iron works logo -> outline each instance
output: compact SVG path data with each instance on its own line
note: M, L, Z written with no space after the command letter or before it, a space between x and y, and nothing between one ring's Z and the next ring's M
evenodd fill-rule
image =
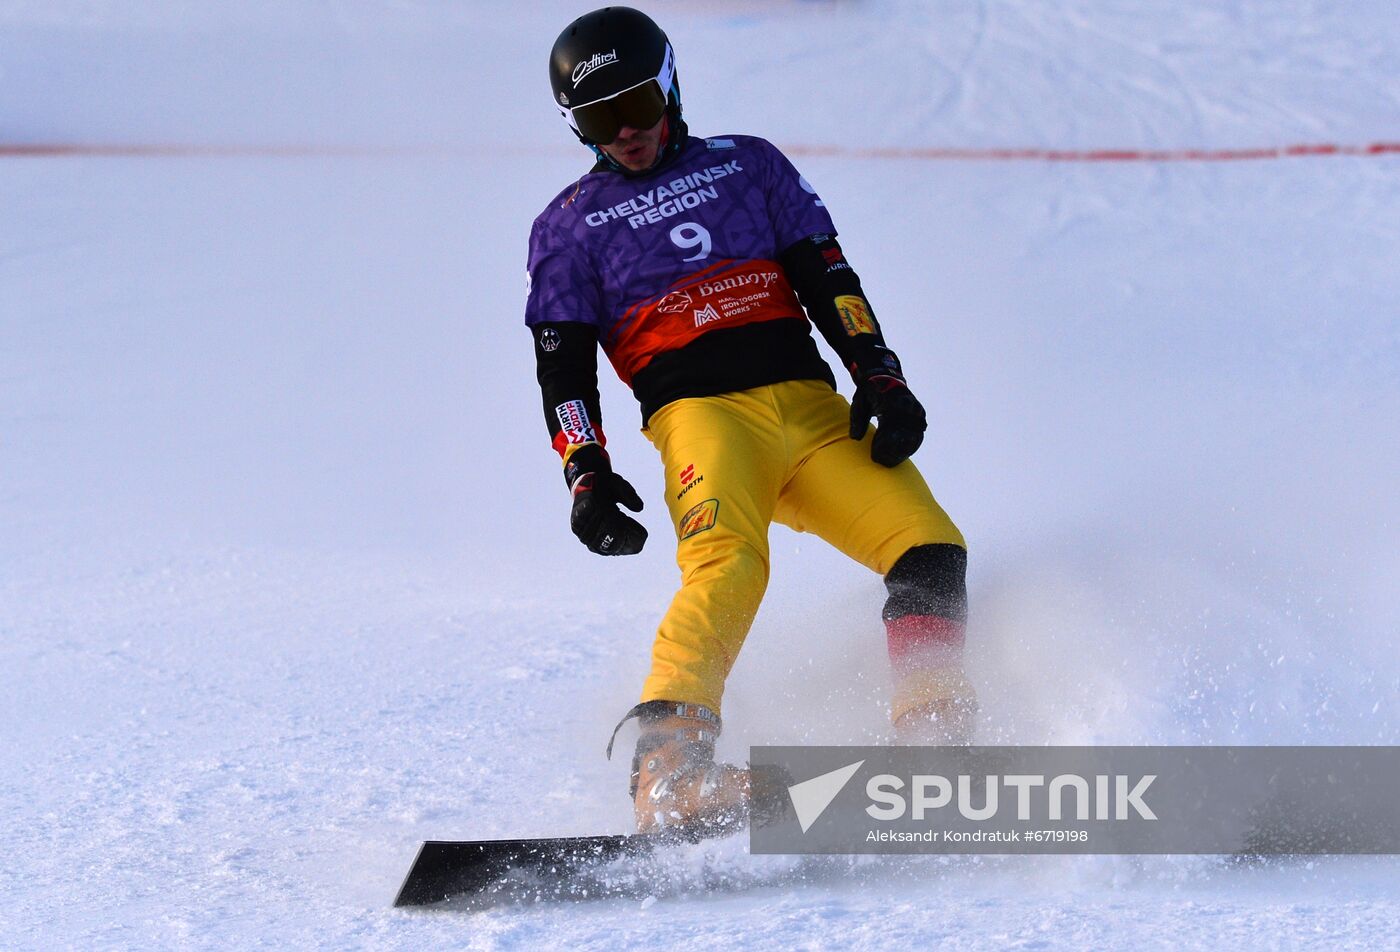
M709 323L721 320L722 316L716 309L713 303L709 303L702 309L698 309L693 311L695 326L699 327Z

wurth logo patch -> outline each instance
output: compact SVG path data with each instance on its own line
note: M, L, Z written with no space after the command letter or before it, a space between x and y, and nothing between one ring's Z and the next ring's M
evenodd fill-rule
M677 501L682 498L698 485L703 482L703 475L697 475L694 464L690 464L680 471L678 478L682 487L676 496Z
M595 429L590 420L584 403L580 400L571 400L556 407L555 412L561 428L561 434L566 444L579 444L599 441Z

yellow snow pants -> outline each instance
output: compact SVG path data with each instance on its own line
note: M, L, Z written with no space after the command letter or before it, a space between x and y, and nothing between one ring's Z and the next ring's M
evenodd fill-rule
M789 381L744 391L675 401L654 412L643 431L661 453L665 469L666 500L677 535L681 585L659 627L641 701L661 699L701 704L719 713L725 682L754 618L769 578L768 526L774 521L819 536L856 561L883 576L910 547L940 542L965 546L962 534L935 500L915 465L908 460L890 469L870 460L871 430L861 442L849 439L849 402L821 381Z

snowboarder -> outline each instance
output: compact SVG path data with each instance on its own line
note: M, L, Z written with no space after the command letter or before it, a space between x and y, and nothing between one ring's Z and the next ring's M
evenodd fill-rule
M623 556L641 551L648 532L622 509L641 511L642 497L612 468L603 431L596 377L599 346L640 403L644 432L663 457L666 501L676 533L681 586L659 626L640 703L622 719L641 723L630 783L639 832L676 827L725 831L776 806L783 790L744 768L714 762L724 684L759 606L769 575L768 527L774 521L818 536L883 577L889 593L883 611L894 682L891 710L897 740L967 744L977 703L961 664L966 614L965 542L908 457L921 445L927 421L842 249L824 202L778 149L760 137L692 137L683 119L675 56L665 33L648 16L627 7L607 7L578 18L561 33L550 54L554 105L596 160L590 171L556 196L534 222L529 242L526 323L532 332L545 416L572 498L571 529L593 553ZM851 374L855 390L848 404L810 334L814 324Z

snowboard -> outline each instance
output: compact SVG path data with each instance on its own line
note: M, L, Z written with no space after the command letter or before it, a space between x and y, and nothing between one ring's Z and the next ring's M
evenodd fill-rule
M547 899L592 898L610 893L607 880L591 875L615 859L650 854L657 842L657 837L635 834L572 837L468 841L424 841L394 901L395 907L423 906L449 901L465 905L485 905Z

